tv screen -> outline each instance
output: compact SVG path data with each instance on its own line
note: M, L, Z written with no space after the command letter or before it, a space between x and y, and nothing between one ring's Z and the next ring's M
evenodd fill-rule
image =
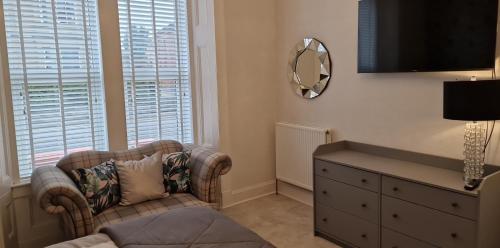
M361 0L359 4L358 43L358 73L395 72L444 71L484 70L494 68L498 9L498 0Z

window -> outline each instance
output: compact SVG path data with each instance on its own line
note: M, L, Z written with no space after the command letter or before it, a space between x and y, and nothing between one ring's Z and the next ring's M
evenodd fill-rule
M186 143L194 142L190 69L190 49L187 0L116 0L119 5L98 4L98 0L2 0L4 20L0 20L0 25L5 24L6 42L0 40L0 47L7 50L11 92L19 168L19 179L28 178L35 168L48 165L54 166L61 157L70 153L87 150L108 150L108 140L121 140L113 146L122 147L128 145L131 149L158 139L171 139ZM120 44L110 44L119 37L104 40L106 47L120 45L124 87L105 98L104 87L115 82L103 82L100 29L106 30L113 29L120 30ZM106 101L111 106L125 109L126 118L106 121ZM104 23L99 23L99 11L118 11L119 23L104 21L108 16L100 15ZM119 68L120 64L115 58L104 57L104 62L110 73ZM116 129L109 137L106 128L118 122L123 127L126 121L127 129ZM125 105L121 96L125 95ZM108 109L111 117L113 109ZM98 10L99 5L105 10Z
M103 88L101 73L97 5L96 0L3 0L7 41L9 67L13 101L20 177L25 178L30 176L33 168L46 165L55 165L56 161L66 154L77 151L93 149L107 149L104 118Z
M158 139L173 139L182 142L193 142L191 96L189 62L189 47L187 5L186 0L119 0L119 10L122 60L125 89L128 146L133 148Z

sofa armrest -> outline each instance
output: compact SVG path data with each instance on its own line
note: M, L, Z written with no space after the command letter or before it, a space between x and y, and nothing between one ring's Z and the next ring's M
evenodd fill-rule
M69 219L71 223L65 223L66 227L73 230L66 230L71 234L72 238L84 236L92 233L94 228L93 217L90 208L86 199L79 190L72 180L60 169L56 167L47 166L38 168L33 172L31 185L34 197L41 208L50 214L63 214L65 219Z
M191 160L192 186L193 194L202 201L215 204L219 210L222 206L222 192L220 182L221 176L227 174L231 168L232 164L231 158L226 154L218 152L212 148L201 146L186 145L185 150L191 150Z

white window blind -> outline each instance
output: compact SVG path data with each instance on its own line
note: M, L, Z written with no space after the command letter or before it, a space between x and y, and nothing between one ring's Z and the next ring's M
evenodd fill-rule
M137 147L154 140L165 139L173 139L182 142L193 142L190 74L188 24L186 0L119 0L119 11L122 59L125 88L127 131L129 147Z
M93 149L103 150L107 149L104 118L103 87L101 77L100 54L97 7L96 0L3 0L8 52L8 56L14 111L20 178L30 177L33 168L48 165L55 165L56 161L66 154L77 151Z

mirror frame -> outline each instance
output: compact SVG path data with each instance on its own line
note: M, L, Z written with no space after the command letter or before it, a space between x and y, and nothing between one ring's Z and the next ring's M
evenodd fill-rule
M330 54L324 43L315 38L306 38L296 44L289 57L288 72L288 79L295 93L300 96L307 99L313 99L321 95L326 89L332 76L332 64ZM299 73L298 75L297 64L302 54L308 50L316 52L321 64L320 73L318 82L315 82L313 87L308 86L302 82Z

